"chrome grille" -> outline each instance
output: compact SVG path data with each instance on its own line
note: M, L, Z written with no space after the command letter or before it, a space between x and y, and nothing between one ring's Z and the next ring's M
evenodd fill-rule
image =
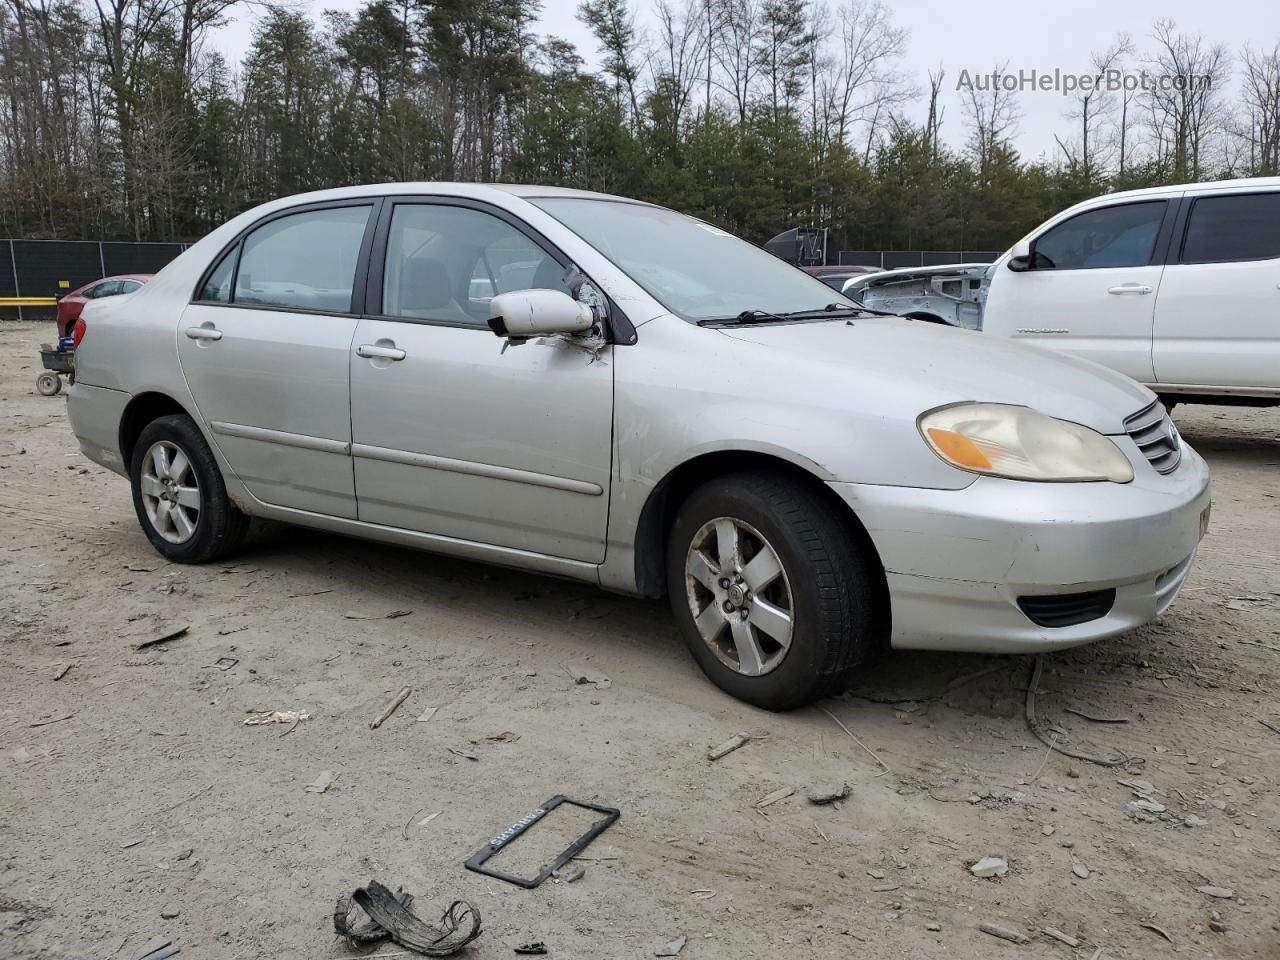
M1158 400L1123 421L1126 431L1146 458L1160 474L1167 474L1175 470L1181 460L1181 447L1177 431L1163 404Z

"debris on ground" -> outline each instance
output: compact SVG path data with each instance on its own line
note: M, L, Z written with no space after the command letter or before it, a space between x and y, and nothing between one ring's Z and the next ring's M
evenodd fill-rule
M569 883L578 882L585 874L586 868L581 864L571 862L565 866L553 872L553 877L557 880Z
M470 741L477 745L481 743L514 743L520 740L520 735L512 731L504 731L497 734L490 735Z
M992 936L1017 944L1025 944L1030 942L1030 938L1015 930L994 923L982 922L977 926L980 931Z
M52 677L54 682L61 680L74 665L74 662L69 662L58 669Z
M654 957L673 957L678 956L684 947L687 941L687 936L682 936L677 939L667 943L655 949L654 952Z
M1078 861L1073 861L1072 870L1073 874L1080 879L1088 879L1090 875L1090 871L1084 864L1077 860Z
M514 948L514 953L518 955L545 955L550 952L543 941L536 941L520 945Z
M129 960L163 960L180 952L180 948L172 944L171 938L158 937L150 941L130 955Z
M211 666L212 666L224 672L231 669L239 663L239 659L237 658L224 656L217 659Z
M177 919L180 915L180 911L176 908L171 906L167 906L161 909L160 915L162 919Z
M480 757L478 752L467 748L453 747L448 747L448 752L462 758L474 761L479 761Z
M716 761L745 745L751 738L748 734L742 733L737 733L719 746L709 750L706 757L710 761Z
M1231 889L1213 885L1205 885L1196 887L1197 892L1211 897L1223 899L1233 899L1236 893Z
M564 795L556 795L534 810L518 820L491 839L465 862L466 869L502 880L527 889L534 889L570 861L578 857L584 849L620 817L619 809L582 801L573 800ZM534 877L519 877L488 866L487 861L538 823L562 804L603 815L551 860L543 865Z
M359 611L348 611L343 614L346 619L357 620L366 620L395 619L407 616L414 612L410 609L396 609L384 614L372 614Z
M1002 877L1006 875L1009 869L1007 861L1003 857L989 856L981 859L969 867L970 873L976 877L985 878Z
M333 917L335 931L346 940L353 949L389 938L399 945L428 956L448 956L456 953L481 934L481 915L474 905L462 899L452 902L435 925L430 925L412 912L413 895L401 890L396 895L377 881L370 881L366 886L338 899ZM365 913L369 921L358 925L353 922L352 915L356 906Z
M1140 922L1138 926L1152 931L1156 933L1172 944L1174 941L1171 935L1162 928L1155 924L1150 922Z
M187 633L189 629L189 625L183 625L178 627L171 629L160 635L140 642L135 645L134 650L140 650L145 649L168 641L180 638Z
M271 724L297 724L311 718L310 712L293 710L285 711L267 711L255 714L242 720L243 725L253 726Z
M844 723L830 711L825 708L818 708L838 725L842 731L848 735L860 748L870 756L888 773L892 773L891 768L872 750L859 738L850 730L848 726Z
M324 793L335 779L335 773L331 770L324 770L319 775L315 781L304 788L305 792L316 793Z
M812 804L823 805L835 803L848 797L851 789L846 781L838 784L828 784L811 789L807 794L807 798Z
M567 669L575 685L592 685L598 690L611 688L611 680L602 673L582 667L571 665Z
M1112 724L1129 723L1131 718L1125 717L1107 717L1091 714L1079 708L1067 706L1063 708L1065 712L1075 715L1096 723Z
M64 721L73 717L75 713L67 713L43 719L32 722L27 725L30 727L38 727L52 724Z
M791 796L795 793L795 789L791 787L782 787L768 794L756 802L755 806L758 811L762 809Z
M369 722L369 729L376 729L382 725L391 715L410 695L412 691L410 687L403 687L382 709L376 717Z
M426 722L432 719L438 710L438 707L428 707L416 719L417 722Z
M1044 927L1040 930L1043 934L1059 941L1074 949L1079 947L1083 942L1079 939L1069 935L1052 927Z

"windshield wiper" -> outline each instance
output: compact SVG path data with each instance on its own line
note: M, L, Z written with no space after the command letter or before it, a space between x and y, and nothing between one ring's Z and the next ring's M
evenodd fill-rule
M704 326L718 324L749 324L774 321L785 322L791 315L780 315L761 309L747 309L733 317L705 318L697 321L698 326Z
M784 318L791 320L830 317L848 314L883 316L897 316L897 314L873 309L858 305L848 305L832 303L819 310L798 311L782 314Z

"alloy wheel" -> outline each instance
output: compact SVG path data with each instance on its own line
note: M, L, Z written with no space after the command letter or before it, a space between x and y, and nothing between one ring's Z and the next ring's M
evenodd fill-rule
M776 551L759 531L741 520L723 517L704 523L692 540L685 561L686 595L698 634L719 660L736 672L748 676L762 676L777 668L788 653L794 628L794 606L789 581Z
M165 540L174 544L186 543L195 534L201 506L199 485L188 456L173 441L163 440L151 445L145 456L140 477L140 491L144 510L154 530Z

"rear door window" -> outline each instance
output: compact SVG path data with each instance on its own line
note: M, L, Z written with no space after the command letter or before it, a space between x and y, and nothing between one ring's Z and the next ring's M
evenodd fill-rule
M361 245L372 205L363 205L305 211L273 219L245 237L236 275L232 300L235 304L272 306L330 313L347 313L352 311L352 294ZM218 287L209 288L222 268L221 264L204 288L216 298Z
M1207 263L1280 258L1280 193L1253 193L1240 195L1196 198L1188 222L1181 259L1182 263Z
M1052 227L1035 241L1036 269L1076 270L1142 266L1149 263L1168 202L1161 200L1104 207L1084 212Z

